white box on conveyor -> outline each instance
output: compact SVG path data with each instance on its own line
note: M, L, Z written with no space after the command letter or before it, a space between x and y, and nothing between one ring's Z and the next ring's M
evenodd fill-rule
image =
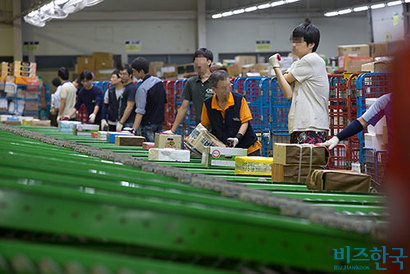
M187 150L168 148L151 148L150 150L149 148L148 160L153 161L172 161L185 162L189 162L190 160L190 152L191 151Z
M58 126L61 132L68 132L72 133L74 131L74 127L81 124L81 122L77 121L59 121L58 124Z

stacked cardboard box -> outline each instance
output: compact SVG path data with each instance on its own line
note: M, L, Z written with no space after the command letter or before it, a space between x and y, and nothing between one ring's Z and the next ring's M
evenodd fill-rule
M111 69L115 67L114 66L113 54L111 53L95 52L94 54L93 52L93 57L95 65L95 70Z
M305 183L310 171L316 169L323 169L323 167L327 165L329 155L326 148L308 144L296 145L298 144L292 144L274 143L273 154L272 177L273 182L294 182Z

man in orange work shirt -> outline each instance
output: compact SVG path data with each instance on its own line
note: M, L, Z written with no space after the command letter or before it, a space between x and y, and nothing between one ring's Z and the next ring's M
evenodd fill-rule
M231 92L229 87L231 86L227 72L222 70L218 70L213 72L209 79L210 85L215 94L211 97L205 100L202 108L201 123L205 127L222 142L233 147L248 148L248 155L253 156L259 156L261 144L258 140L256 135L252 127L249 122L252 118L249 107L243 95Z

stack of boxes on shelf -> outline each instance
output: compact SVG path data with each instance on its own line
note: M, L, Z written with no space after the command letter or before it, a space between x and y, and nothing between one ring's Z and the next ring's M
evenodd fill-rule
M365 72L388 72L391 59L387 56L390 56L392 51L392 46L388 43L371 43L369 44L340 45L338 47L338 58L329 58L329 63L327 68L329 73L339 73L344 72L348 73Z
M0 66L0 81L4 83L4 94L1 94L0 103L0 111L8 114L27 115L33 116L34 118L38 118L39 106L39 94L40 96L39 80L36 75L37 64L33 62L14 61L13 63L2 62Z
M76 69L76 73L79 74L84 70L91 71L95 73L95 81L105 81L110 79L112 71L114 70L114 61L112 53L96 52L89 56L79 56L77 59Z

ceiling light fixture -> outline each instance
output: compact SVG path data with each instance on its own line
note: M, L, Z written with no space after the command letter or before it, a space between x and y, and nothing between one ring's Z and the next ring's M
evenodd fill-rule
M395 0L397 1L384 2L375 4L368 6L370 5L355 7L352 9L347 9L336 11L331 11L324 13L324 16L329 17L339 15L347 14L352 12L358 12L365 11L371 9L376 9L383 8L387 6L394 6L399 5L403 3L409 3L410 1L410 0Z
M235 14L241 14L245 12L245 10L243 9L236 9L238 10L234 10L233 13L233 14L237 15Z
M212 19L217 19L233 15L241 14L245 12L253 12L253 11L265 9L279 6L296 2L301 1L299 0L282 0L278 1L270 2L254 6L246 7L230 11L223 12L216 14L211 15ZM95 1L99 1L97 0L92 0ZM63 1L65 0L61 0L59 1ZM230 15L225 15L228 14Z
M392 2L388 2L387 5L388 6L394 6L402 4L402 1L390 1Z
M258 9L256 6L250 6L252 7L245 8L245 12L250 12L254 11Z
M264 9L269 8L272 6L268 3L260 5L257 6L258 9Z
M362 7L357 7L353 8L353 11L356 12L364 11L369 9L369 7L367 6L360 6Z
M285 4L285 1L275 1L277 2L273 2L270 4L272 8L273 7L283 5Z
M381 4L377 4L371 5L371 9L376 9L383 8L387 5L384 3L379 3Z

